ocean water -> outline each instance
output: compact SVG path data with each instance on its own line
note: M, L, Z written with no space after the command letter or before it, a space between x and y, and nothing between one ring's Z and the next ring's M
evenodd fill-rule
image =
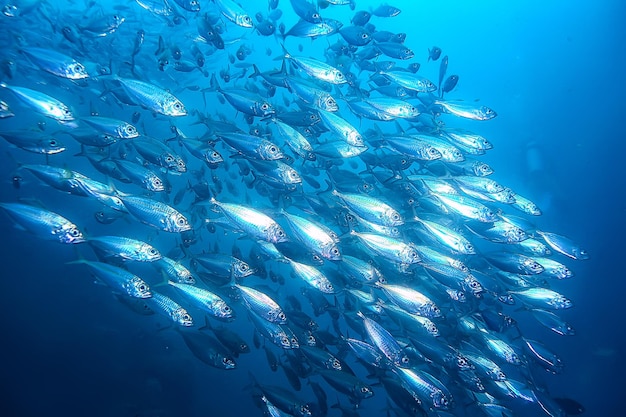
M542 327L517 305L505 308L527 338L539 340L560 356L565 368L555 376L532 365L532 385L556 398L571 398L583 404L589 416L621 415L625 344L623 317L623 238L626 234L623 161L625 147L622 131L626 38L623 22L626 6L618 1L578 1L475 2L451 1L390 2L403 11L396 18L371 18L377 29L407 33L405 44L414 51L416 57L396 65L420 62L419 74L437 83L440 61L427 62L428 49L436 45L449 57L448 74L459 74L459 84L446 98L487 105L499 114L492 120L479 122L442 114L445 125L469 129L487 138L494 147L478 158L488 163L496 172L490 177L540 205L543 215L531 219L539 228L567 236L586 247L591 259L582 261L556 258L570 267L576 276L550 285L573 301L575 307L557 313L576 329L575 336L559 336ZM66 264L80 257L96 260L87 244L70 246L44 240L21 230L4 213L0 215L2 277L0 281L1 324L3 329L0 415L7 416L63 415L74 416L236 416L264 414L254 401L253 377L263 384L291 388L282 370L271 371L264 350L252 346L254 329L242 304L225 297L238 313L235 322L222 324L239 333L253 349L237 358L237 369L225 371L213 368L195 358L171 323L161 315L139 315L117 300L108 287L96 283L84 266ZM215 74L222 88L243 87L248 78L235 79L253 62L264 72L280 66L281 40L237 27L222 17L224 51L198 43L207 60L202 70L185 73L174 70L172 61L160 71L155 52L159 36L189 57L199 17L216 6L201 0L201 15L182 11L182 22L170 25L132 2L16 2L16 16L0 15L0 60L16 64L0 75L2 82L45 92L69 105L77 117L88 115L92 104L101 115L130 121L134 112L139 112L138 131L165 140L172 122L189 137L204 135L194 116L171 118L100 96L104 86L95 76L80 84L42 73L18 51L25 46L47 47L70 55L91 67L110 65L113 72L126 76L136 30L145 29L145 42L136 58L137 77L170 90L191 110L226 119L247 131L248 123L213 91L194 91L209 87L210 75ZM177 254L181 237L149 227L128 216L106 225L96 222L93 214L103 208L97 201L57 191L17 167L21 164L45 164L46 158L3 143L0 170L0 201L37 203L72 220L87 236L120 235L148 241L165 254ZM81 146L64 132L69 127L32 112L5 89L0 89L0 99L8 102L15 116L0 120L0 132L42 128L66 143L67 151L47 158L50 165L72 169L104 182L110 181L77 154ZM227 148L218 146L228 165L204 172L221 201L236 202L276 213L269 199L246 186ZM252 242L218 226L213 233L196 216L192 220L198 241L189 248L195 254L216 249L228 254L235 245L247 255ZM283 306L288 295L298 296L308 314L313 314L299 289L305 285L292 277L287 266L271 262L267 267L285 279L283 285L256 277L250 282L262 289L270 288ZM283 43L292 55L324 59L324 50L342 38L336 34L312 40L289 37ZM115 32L94 39L80 33L86 22L99 22L99 15L116 13L127 18ZM374 397L363 400L356 411L360 416L394 415L383 386L373 385ZM202 165L172 141L172 149L186 158L190 171L182 175L166 174L174 188L168 199L153 194L156 200L170 202ZM484 415L450 377L456 407L448 412L458 416ZM177 295L159 285L160 277L150 266L133 264L128 266L160 292ZM340 402L348 414L349 400L314 373L308 378L324 387L330 405ZM393 132L391 123L364 121L362 126L339 99L340 113L363 132L374 125ZM332 6L319 12L349 25L353 12L346 6ZM505 401L519 417L544 415L537 405ZM350 354L344 359L364 382L377 383ZM288 1L279 1L287 30L298 21ZM240 2L252 18L258 11L268 16L267 2ZM278 108L295 99L284 88L267 100ZM82 39L82 44L70 43L59 30L70 25ZM114 183L119 190L143 196L147 192L134 184ZM314 394L303 378L299 398L315 404ZM193 199L189 192L176 208L190 215ZM243 45L252 51L243 61L228 59ZM356 0L356 10L370 10L381 3ZM340 168L362 173L363 164L347 161ZM285 362L282 350L265 340L266 347ZM333 328L327 314L317 318L323 328ZM342 235L343 250L357 244ZM344 294L326 298L343 306ZM219 75L227 69L233 78L227 84ZM368 88L366 72L359 74L362 88ZM357 336L342 320L341 327L352 338ZM196 328L204 324L203 314L196 314ZM304 191L314 196L319 191L305 184ZM341 410L330 408L327 415L338 416ZM327 219L329 226L346 233ZM506 339L520 344L507 332ZM393 205L393 195L383 197ZM13 178L20 174L19 188ZM258 117L254 123L266 127Z

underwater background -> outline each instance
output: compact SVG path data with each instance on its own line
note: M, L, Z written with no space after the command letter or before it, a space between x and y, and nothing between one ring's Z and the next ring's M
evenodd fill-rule
M625 289L623 259L626 231L626 176L622 168L626 146L623 124L626 64L626 4L620 1L398 1L390 3L403 11L397 17L373 20L378 29L407 33L405 44L416 53L411 62L421 62L420 74L436 82L440 62L427 62L429 48L436 44L449 58L449 73L459 74L459 85L445 97L449 99L478 100L499 114L493 121L456 123L487 137L494 147L480 158L494 168L493 178L535 202L542 210L542 215L532 219L537 227L560 233L584 245L591 259L568 263L576 275L561 287L575 306L559 314L576 328L576 336L563 337L542 329L521 311L515 316L527 336L543 342L559 355L565 365L561 374L538 374L552 396L572 398L584 405L588 416L618 415L623 409L626 339L623 317ZM2 366L0 414L4 416L68 415L113 416L232 416L263 414L253 400L250 373L263 384L288 386L282 373L270 371L262 348L238 357L236 370L223 371L207 366L195 358L164 317L134 314L102 285L95 285L83 267L66 264L78 256L93 257L88 247L63 245L40 239L15 227L13 221L0 214L1 264L0 294L2 337L0 352ZM86 235L123 235L149 241L165 253L177 245L173 238L134 221L119 220L106 226L93 220L98 203L59 192L27 175L18 189L12 180L19 164L44 164L46 159L1 142L0 201L14 202L21 198L37 199L47 208L73 220ZM101 48L104 54L128 50L132 38L109 44L111 38L134 35L140 23L132 20L132 13L148 13L133 2L103 2L99 5L78 1L50 1L18 16L0 16L1 59L20 60L20 42L53 48L79 58L66 49L42 14L55 9L78 19L82 10L95 14L100 5L108 14L115 3L128 20L103 40L84 42L84 48ZM280 40L251 33L206 57L206 69L216 74L228 65L228 58L242 42L253 50L246 59L264 70L279 66ZM200 108L207 114L227 113L242 129L247 123L217 101L215 92L207 93L209 104L205 106L199 93L186 90L180 97L188 109ZM287 38L283 44L293 55L323 57L322 50L341 38L336 34L324 39ZM72 168L106 182L85 160L73 156L81 148L67 138L68 150L49 159L51 165ZM374 386L375 396L364 401L357 411L360 416L386 415L389 404L382 386ZM195 31L195 13L185 12L188 20L179 26L145 26L146 36L172 38L177 30ZM38 81L36 71L30 70L4 82L46 91L60 91ZM15 114L35 125L44 118L19 105L7 90L0 90L0 99L7 101ZM176 82L167 85L151 50L142 63L144 75L157 74L161 87L177 90ZM319 12L348 24L354 13L348 6L332 6ZM85 115L89 106L65 91L61 100ZM289 1L279 1L287 29L297 21ZM265 1L240 1L250 15L269 10ZM25 126L9 118L0 120L0 133ZM458 415L483 415L461 403L452 412ZM136 108L114 108L115 117L128 120ZM381 2L357 0L355 10L371 10ZM326 386L329 406L342 396ZM239 319L228 325L235 330L247 319L242 309ZM315 399L308 386L304 383L300 398ZM252 341L250 324L241 327L242 337ZM215 244L206 237L196 247L210 249ZM176 127L195 131L182 117ZM523 408L514 415L541 415ZM194 84L210 82L198 72ZM201 0L201 14L214 5ZM245 184L234 181L242 196L246 193ZM53 132L56 122L48 119L46 129ZM175 38L182 50L189 39ZM226 190L218 197L233 202ZM108 102L96 104L103 114ZM328 415L340 415L340 411L331 408ZM173 180L179 186L185 182L176 176Z

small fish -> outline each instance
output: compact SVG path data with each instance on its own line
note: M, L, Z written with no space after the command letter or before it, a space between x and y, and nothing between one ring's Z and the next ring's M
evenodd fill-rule
M429 49L428 50L428 61L432 60L433 61L437 61L439 58L442 52L441 48L437 47L438 46L433 46L433 48Z
M185 116L187 112L182 102L169 92L155 85L145 82L127 78L116 77L115 79L121 84L127 94L136 104L141 105L160 114L174 117Z
M132 196L122 196L121 199L129 213L144 223L167 232L176 233L187 231L192 229L186 217L175 209L163 203L147 198Z
M20 50L23 53L36 65L41 69L45 71L60 77L75 80L85 79L89 77L84 65L80 63L68 56L56 51L42 48L27 47Z
M70 221L58 214L47 210L24 204L18 203L0 203L0 205L15 222L19 226L40 238L67 244L74 244L81 243L86 241L81 231Z
M551 248L560 253L573 259L580 260L584 260L589 259L588 252L578 244L567 237L554 233L537 230L536 233L540 235Z
M60 122L69 122L75 119L68 106L56 99L48 95L41 92L23 87L14 86L10 86L0 81L0 87L6 88L12 91L16 97L33 110L45 116L56 120Z
M146 299L147 304L151 309L160 314L165 316L173 322L183 327L190 327L194 325L192 316L182 307L172 299L164 295L154 291L152 293L152 297Z
M84 259L80 259L76 261L69 262L69 264L83 264L89 267L92 272L103 282L112 288L115 292L121 292L123 295L135 298L144 299L150 298L153 295L147 283L137 276L122 268L106 263L88 261Z
M96 250L109 256L117 257L126 260L144 262L153 262L159 260L162 256L156 248L142 241L120 236L100 236L88 238L88 243L93 246Z

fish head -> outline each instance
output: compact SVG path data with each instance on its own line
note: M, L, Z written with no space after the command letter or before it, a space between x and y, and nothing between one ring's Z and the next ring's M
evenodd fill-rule
M186 310L181 307L175 310L171 313L171 317L173 321L184 327L189 327L193 326L193 320L191 316Z
M64 105L60 105L56 106L50 105L48 109L48 113L55 119L64 122L69 122L75 120L75 119L71 111L68 107Z
M482 162L477 162L474 166L473 168L473 172L478 176L487 176L492 174L493 173L493 169L487 164Z
M400 255L400 259L403 264L412 264L417 263L421 260L418 253L415 249L410 246L408 246Z
M278 336L278 341L280 345L283 349L289 349L292 347L290 341L289 337L285 334L283 333Z
M278 243L288 242L289 240L285 232L279 224L274 223L267 229L267 235L268 241L275 244Z
M296 170L286 165L281 167L280 172L280 176L285 184L298 184L302 183L302 179L299 174Z
M127 139L131 139L139 136L139 134L135 126L132 125L127 123L124 123L119 125L116 130L116 131L119 137Z
M323 249L322 255L327 259L331 260L338 261L342 259L341 253L339 249L336 244L335 246L334 244L327 247Z
M572 252L575 257L575 259L580 260L585 260L589 259L589 255L587 251L583 248L577 247L572 249Z
M88 78L89 76L84 66L77 62L73 62L75 63L70 64L65 67L65 78L76 80Z
M279 147L273 143L265 140L263 140L260 146L259 152L265 160L276 160L284 158L284 155Z
M263 101L255 104L255 112L259 115L264 117L269 116L275 114L275 110L273 106L268 102Z
M177 117L178 116L184 116L188 114L185 107L181 101L177 99L173 98L173 99L169 100L164 104L164 108L163 110L166 115Z
M149 287L147 283L138 277L134 277L125 285L127 293L130 297L143 299L153 297Z
M233 309L227 304L223 301L217 301L213 307L218 317L224 320L229 321L233 320L235 317L235 313Z
M175 232L182 232L187 231L192 229L186 217L179 213L175 213L167 219L166 231Z
M431 397L433 404L434 408L444 409L448 409L452 407L452 403L451 399L446 396L444 392L440 390L438 390L432 394Z
M146 187L151 191L156 192L160 192L165 190L165 186L162 181L158 176L154 175L149 175L145 182Z
M335 112L339 110L339 108L335 99L331 96L330 95L326 95L326 96L320 98L319 103L319 107L323 110L330 112Z
M401 215L395 209L389 208L384 212L383 217L385 220L386 225L391 226L399 226L403 224L404 224L404 222Z
M354 390L355 395L359 398L366 399L371 397L375 394L371 387L365 384L360 383L355 386Z
M235 369L236 367L236 362L231 357L220 355L218 355L216 359L216 365L223 369Z
M61 230L53 231L53 234L57 234L60 242L62 243L71 244L82 243L86 241L81 231L72 223L68 223L63 226Z
M205 159L208 164L219 164L219 163L224 161L222 156L218 151L214 150L210 150L210 151L204 153Z
M295 410L294 410L299 417L310 417L313 415L312 414L309 408L308 404L301 404L295 406Z
M249 15L245 14L238 14L235 19L236 21L235 23L239 26L246 28L252 28L253 26L253 21L251 17Z
M148 244L142 244L138 249L138 255L141 260L150 262L158 260L162 258L162 256L157 249Z

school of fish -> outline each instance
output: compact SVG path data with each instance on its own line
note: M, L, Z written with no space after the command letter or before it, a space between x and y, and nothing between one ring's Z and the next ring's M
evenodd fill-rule
M448 57L437 47L414 52L406 33L375 29L378 23L391 20L402 11L388 4L361 11L356 0L274 0L254 2L227 0L151 0L59 3L25 0L4 5L0 22L0 136L5 142L5 163L16 165L12 179L4 188L0 207L21 233L78 247L72 269L77 276L96 277L134 314L159 315L176 329L191 353L206 365L225 370L238 369L237 358L256 350L266 357L271 371L284 373L282 386L269 385L253 370L241 373L262 414L277 416L376 415L366 404L371 396L387 396L387 416L566 416L584 411L575 400L551 397L542 374L562 372L564 364L550 345L525 337L517 323L521 319L544 331L568 337L576 332L558 313L573 306L563 282L573 277L572 263L590 256L577 242L555 231L539 230L532 220L542 212L533 201L499 182L491 167L480 159L499 138L487 139L479 133L482 124L498 114L476 101L449 99L462 77L448 73ZM46 186L68 202L54 211L35 196ZM439 68L437 81L421 76L419 60ZM140 263L154 266L153 274L137 267Z

